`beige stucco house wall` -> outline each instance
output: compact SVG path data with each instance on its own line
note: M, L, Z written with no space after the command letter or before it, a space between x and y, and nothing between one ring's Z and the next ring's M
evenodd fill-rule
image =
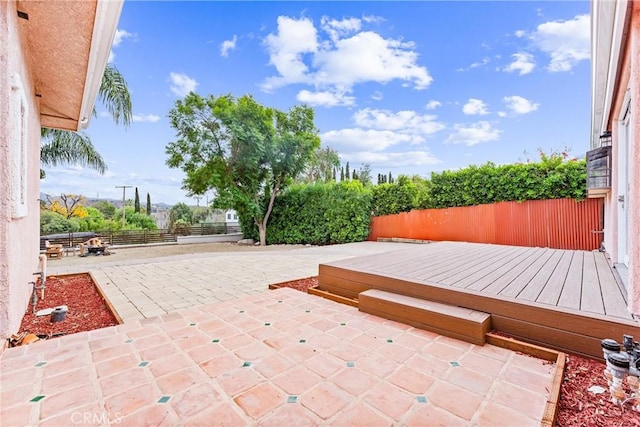
M600 195L604 197L604 246L613 264L625 281L629 311L633 314L640 315L640 143L640 46L640 2L623 0L592 0L592 150L600 145L600 135L607 131L611 132L611 188Z
M79 1L13 1L0 1L0 338L0 352L4 349L7 337L18 331L21 320L28 305L32 289L29 282L35 279L34 273L38 267L39 243L39 204L40 126L69 130L78 130L88 124L114 35L122 6L122 1L83 0Z

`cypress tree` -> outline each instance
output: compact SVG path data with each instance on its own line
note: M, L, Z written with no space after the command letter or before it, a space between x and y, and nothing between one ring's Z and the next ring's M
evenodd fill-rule
M147 215L151 215L151 201L149 193L147 193L147 198L146 209Z
M348 181L350 178L350 173L349 162L347 162L346 165L345 173L345 177Z
M136 213L140 213L140 203L138 189L136 186L135 190L134 209L134 210Z
M352 179L354 180L358 180L358 174L356 169L354 169L352 175Z
M388 177L388 181L391 185L393 182L393 180L391 172L389 172Z
M343 182L345 178L345 174L344 167L341 167L341 170L340 181Z

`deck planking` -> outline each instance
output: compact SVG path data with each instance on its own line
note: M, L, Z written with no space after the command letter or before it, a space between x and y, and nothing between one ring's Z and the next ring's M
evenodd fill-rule
M492 313L494 324L523 339L554 348L567 350L566 345L575 346L571 351L597 357L599 340L606 337L621 339L616 335L638 329L626 307L626 295L616 279L604 253L543 248L518 247L457 242L439 242L420 245L408 245L408 249L329 263L320 265L320 288L353 298L367 289L379 289Z

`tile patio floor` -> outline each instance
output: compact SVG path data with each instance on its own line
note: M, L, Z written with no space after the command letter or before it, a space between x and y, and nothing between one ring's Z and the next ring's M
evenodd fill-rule
M193 307L156 317L130 321L121 325L6 350L0 359L0 424L4 426L59 425L261 425L286 426L295 425L410 425L540 425L554 366L533 358L488 345L482 348L363 313L356 309L289 289L248 294L237 299Z
M6 350L0 359L0 426L51 425L133 425L412 425L540 425L553 365L492 346L477 347L362 313L350 307L288 289L265 291L268 284L317 274L318 264L356 256L405 249L406 244L363 242L353 244L258 253L214 253L140 260L129 260L115 256L84 268L59 262L49 264L49 275L90 269L125 323L118 326Z

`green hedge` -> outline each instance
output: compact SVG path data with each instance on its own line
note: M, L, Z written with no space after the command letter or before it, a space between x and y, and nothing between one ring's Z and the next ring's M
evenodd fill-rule
M517 201L566 198L581 200L586 197L586 160L575 160L565 161L559 156L544 157L537 163L514 164L497 166L491 162L481 166L472 166L456 171L446 171L439 173L432 173L431 182L429 207L440 208L485 204L506 201Z
M372 189L372 216L379 216L407 212L413 209L423 209L429 207L430 182L417 176L411 177L400 175L395 182L391 184L387 183L375 185Z
M273 210L267 228L267 244L308 244L321 245L353 242L366 240L369 233L371 205L371 193L358 181L350 181L337 184L313 184L292 186L284 193L276 198Z

